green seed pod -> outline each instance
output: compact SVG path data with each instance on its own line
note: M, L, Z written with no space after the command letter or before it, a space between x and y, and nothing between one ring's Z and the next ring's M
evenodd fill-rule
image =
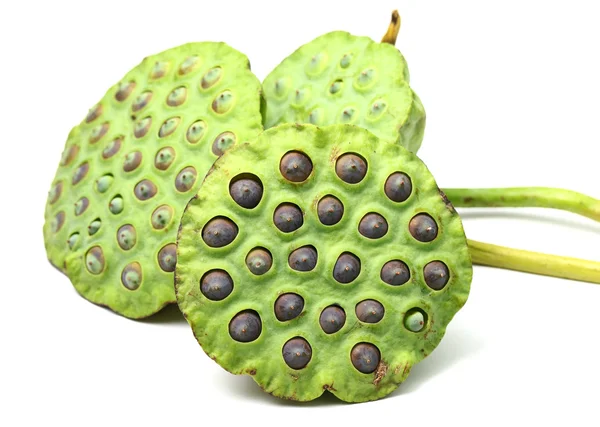
M358 37L345 32L335 31L321 36L301 47L284 60L262 82L266 104L263 112L265 129L284 123L309 123L321 126L338 123L354 124L367 129L385 141L399 143L412 152L417 152L422 142L425 123L425 112L420 100L409 86L409 72L403 55L390 43L377 43L366 37Z
M335 125L318 128L312 125L282 125L265 131L254 141L231 149L216 163L182 216L177 250L176 291L178 303L205 352L227 370L237 374L250 374L266 391L280 397L304 401L314 399L327 389L344 401L376 400L392 392L408 375L412 366L430 353L442 339L447 325L467 299L472 273L470 258L460 218L445 202L425 164L402 146L382 141L368 131L352 125ZM239 204L230 186L242 177L253 177L261 183L261 201L251 209ZM354 183L345 182L336 171L336 160L352 154L363 160L365 168L362 178ZM387 196L384 183L399 173L410 179L412 190L400 203ZM280 165L290 152L301 152L313 171L299 178ZM436 221L437 233L419 241L409 224L421 213ZM326 212L341 212L334 220L323 220ZM282 231L282 224L296 224ZM380 232L384 219L386 232Z
M79 293L87 299L131 318L144 318L175 302L173 275L176 259L175 243L178 221L185 205L197 190L203 177L220 154L229 147L255 137L262 129L260 110L260 83L250 71L248 59L242 54L223 43L207 42L186 44L146 58L113 86L69 135L46 205L44 235L49 261L66 273ZM212 142L219 138L224 139L216 153Z

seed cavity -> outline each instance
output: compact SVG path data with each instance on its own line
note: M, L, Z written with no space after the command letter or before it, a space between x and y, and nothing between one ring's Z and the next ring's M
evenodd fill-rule
M339 64L341 68L347 68L351 63L354 55L351 53L345 53L340 60Z
M78 216L82 214L86 211L89 206L89 199L86 197L81 197L75 204L74 212L76 216Z
M331 94L335 94L340 92L343 88L343 81L340 79L338 79L336 80L330 84L329 89L329 93Z
M322 73L325 69L327 65L328 59L328 55L324 52L319 52L312 56L306 66L305 69L306 74L310 76L316 76Z
M169 64L168 62L164 62L156 61L150 73L150 79L154 80L162 78L167 72L168 70Z
M229 324L229 334L235 341L242 342L251 342L255 340L260 336L262 329L262 323L259 314L252 310L246 310L235 315Z
M412 192L412 182L409 176L402 172L395 172L388 177L385 183L384 190L387 197L391 200L398 203L406 201Z
M385 218L379 214L375 213L367 213L361 220L358 227L359 233L365 237L372 239L378 239L382 237L387 234L388 228L388 224Z
M308 115L307 120L310 124L318 125L322 125L324 123L325 119L325 112L323 108L319 107L311 110Z
M215 113L220 114L224 114L231 110L234 104L235 99L233 93L229 90L225 90L215 97L212 103L212 109Z
M432 261L427 264L424 268L423 272L425 281L428 287L434 290L438 291L443 289L447 284L449 280L450 274L448 268L446 264L440 261Z
M303 310L304 306L304 299L299 295L295 293L287 293L279 296L276 301L274 307L275 315L278 320L283 322L291 320L299 316Z
M238 175L230 181L229 190L230 195L237 204L247 209L252 209L256 207L262 199L263 191L263 186L261 180L255 175L246 173Z
M309 343L304 338L296 337L287 341L284 345L282 351L283 358L286 364L291 368L297 370L301 369L307 366L312 357L312 349Z
M359 258L355 255L349 252L345 252L340 255L337 260L334 267L333 271L333 275L334 279L340 283L346 284L350 283L356 279L359 275L361 270L361 262Z
M190 166L184 168L180 171L176 177L175 182L175 188L180 192L186 192L190 190L194 185L197 179L197 172L195 168Z
M224 152L236 143L236 135L232 132L227 131L222 133L216 137L213 143L212 147L212 151L216 156L220 156L224 154Z
M367 120L376 120L383 116L386 111L388 106L386 101L382 99L376 99L371 105L368 111L367 116Z
M81 241L80 234L76 232L76 233L71 234L67 240L67 244L70 250L74 250L78 248L80 241Z
M330 195L327 195L320 200L317 207L318 215L320 222L325 225L330 226L337 224L343 216L344 211L344 207L341 201L334 196Z
M141 201L147 200L155 196L157 192L157 188L155 184L151 181L147 179L144 179L136 184L134 190L134 194L137 199Z
M161 248L158 254L157 259L159 266L163 271L168 272L174 272L175 270L177 259L177 252L176 254L177 247L175 243L170 243Z
M202 89L207 89L212 87L219 82L222 77L223 72L221 67L214 67L207 71L201 80L201 85Z
M320 325L323 331L327 334L332 334L337 332L344 326L346 319L346 315L344 310L340 307L336 305L332 305L325 308L321 313L319 320Z
M121 147L123 139L122 137L118 137L108 142L103 150L102 155L103 159L108 159L114 156L114 155L118 153Z
M180 123L181 119L178 117L173 117L168 119L161 125L161 126L159 130L159 137L162 138L171 135L176 130Z
M392 260L385 263L381 270L380 275L381 280L387 284L394 286L399 286L405 284L410 278L410 271L407 265L403 261L397 260Z
M100 246L94 246L88 250L85 257L85 261L87 270L92 274L96 275L101 274L105 267L105 260L103 252Z
M202 278L200 282L200 288L203 295L208 299L212 301L221 301L231 294L234 285L231 277L225 270L212 270L206 273Z
M97 233L101 227L102 223L100 218L97 218L90 222L90 224L88 226L88 234L91 236Z
M95 185L96 190L100 193L105 193L111 186L114 180L114 178L112 174L107 174L97 179Z
M132 112L137 112L141 110L147 106L151 100L154 94L150 91L146 91L137 96L132 104Z
M136 230L134 226L130 224L127 224L120 227L117 232L117 241L120 248L126 251L132 249L136 245L137 239L137 235Z
M425 327L427 323L427 315L422 309L418 308L413 308L408 310L404 318L404 325L408 330L416 333L422 331Z
M88 162L84 162L76 169L74 174L72 178L72 185L76 185L83 180L86 176L89 170L89 164Z
M124 203L123 199L120 195L116 195L109 203L109 210L111 213L116 215L119 214L123 211L124 207Z
M290 267L294 270L302 272L310 271L314 269L317 263L318 257L317 250L312 246L304 246L295 250L289 255L288 259L288 263Z
M118 102L122 102L126 100L130 95L135 88L137 84L133 81L128 81L130 82L121 82L119 83L117 92L115 94L115 98Z
M137 121L134 127L134 136L139 139L140 138L144 137L148 132L151 126L152 122L152 118L150 117L146 117L142 119L138 121Z
M276 80L274 84L274 93L276 98L280 99L285 98L288 94L290 90L291 83L291 79L288 77L284 77Z
M164 147L157 152L155 156L154 164L156 168L163 171L168 169L174 161L176 154L175 150L171 147Z
M255 275L260 275L264 274L269 271L272 266L273 259L271 253L265 248L258 247L251 250L247 255L245 260L247 268Z
M202 233L202 237L204 241L209 247L218 248L226 246L233 242L238 233L238 227L231 219L224 217L215 217L208 222L203 228Z
M306 86L295 90L294 97L291 103L291 105L299 107L305 105L311 97L311 90L310 86Z
M51 189L49 193L48 199L48 203L51 205L57 202L60 197L62 193L63 187L63 181L59 181L55 183L55 184Z
M409 224L409 230L412 236L417 240L421 242L431 242L437 237L438 233L438 228L437 224L433 218L429 215L425 213L419 213L412 218Z
M304 153L297 151L289 151L280 159L280 172L285 179L292 182L296 182L296 183L305 181L310 175L313 169L313 164L310 158Z
M355 86L359 89L365 89L369 88L375 84L377 77L377 73L373 68L369 68L364 70L356 77L355 82Z
M90 123L92 122L102 115L103 109L102 105L101 104L97 104L89 110L85 120L86 123Z
M198 120L193 123L188 129L186 133L186 138L189 143L194 144L198 143L202 138L205 134L207 127L206 123L202 120Z
M369 299L370 300L365 300L358 303L355 308L355 312L357 317L361 322L374 324L382 320L384 316L385 312L384 308L382 304L375 300Z
M275 211L273 217L273 221L276 227L281 231L285 233L290 233L300 228L303 224L303 214L301 210L297 205L290 203L283 203L278 206Z
M180 86L171 91L166 100L168 106L175 107L182 105L186 101L187 97L187 90L185 86Z
M381 355L379 349L373 344L363 342L355 345L352 349L350 356L352 364L359 372L367 374L374 372L379 364Z
M89 141L90 144L94 144L98 142L108 131L110 126L108 122L106 122L99 125L97 126L92 129L90 134Z
M161 230L166 228L171 222L173 218L174 214L174 210L171 206L167 205L161 205L154 210L151 216L151 223L153 228L157 230Z
M139 262L132 262L127 265L121 272L121 281L124 287L132 291L137 289L141 286L143 278L142 268Z
M180 75L185 75L191 73L199 64L199 57L197 56L189 56L182 62L179 68L178 73Z
M357 154L353 153L346 153L339 157L336 162L336 175L345 182L351 184L355 184L361 182L364 178L367 172L367 164L364 158Z
M126 172L131 172L138 168L142 161L142 153L139 151L134 151L127 154L124 159L123 166L123 170Z
M351 106L346 106L348 107L343 108L339 116L340 118L340 123L349 124L356 122L358 115L357 109Z
M64 224L66 215L64 211L59 211L52 220L50 226L52 232L57 233L61 229Z

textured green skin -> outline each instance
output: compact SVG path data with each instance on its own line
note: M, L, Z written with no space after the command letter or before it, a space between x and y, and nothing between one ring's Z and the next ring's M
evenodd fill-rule
M240 143L254 137L262 130L260 111L260 83L250 71L248 59L242 54L223 43L206 42L186 44L146 58L123 78L122 82L135 81L136 87L126 100L120 102L114 97L119 85L111 87L101 101L104 113L90 123L83 121L70 132L65 150L75 144L81 147L77 156L68 166L59 166L53 184L63 181L62 195L55 203L46 205L44 232L46 248L50 262L66 273L79 293L87 299L131 318L143 318L155 313L167 304L175 302L173 274L159 269L157 254L163 246L175 242L178 222L184 207L199 186L204 175L217 157L211 150L213 139L223 131L233 131ZM134 260L142 264L143 282L136 291L127 290L121 283L121 270ZM99 244L104 252L105 268L100 275L91 275L85 265L85 255L88 249ZM162 230L154 229L150 223L153 210L164 203L175 209L171 223ZM116 235L118 228L125 224L133 224L137 232L137 245L125 252L118 245ZM194 186L187 192L178 192L174 184L177 174L186 166L193 166L198 173ZM216 114L211 107L212 100L226 88L235 93L235 105L226 114ZM158 188L157 196L141 202L134 195L134 187L141 179L150 179ZM167 170L158 170L153 163L157 151L166 146L173 147L177 156ZM187 128L198 119L203 119L209 126L203 138L194 145L185 140ZM199 89L198 85L206 71L219 64L223 70L222 79L209 89ZM141 165L132 172L123 172L123 161L126 154L135 150L140 151L143 157ZM120 151L107 161L100 155L106 144L119 135L125 136ZM144 138L134 139L134 121L132 115L138 120L148 116L152 117L152 126ZM180 106L168 106L166 100L172 90L182 85L187 87L187 100ZM164 120L174 116L181 116L181 123L172 134L159 139L159 130ZM154 96L146 107L134 113L131 107L137 96L145 90L151 90ZM106 121L110 123L109 131L95 144L88 143L91 129ZM70 185L73 172L83 161L89 161L90 168L86 177L75 186ZM102 194L95 190L95 180L107 173L112 173L115 179L109 189ZM170 65L165 76L156 80L148 79L156 61L167 61ZM179 75L180 64L192 54L200 58L196 69L187 74ZM108 210L108 202L119 193L124 199L124 210L115 216ZM81 216L75 216L73 204L82 196L89 198L90 206ZM56 233L52 231L52 219L60 210L65 212L65 225ZM97 234L88 236L87 225L98 216L103 222ZM71 251L66 242L72 232L80 232L79 245Z
M416 154L422 142L425 124L425 112L420 100L410 87L408 67L403 56L393 45L386 43L376 43L368 37L357 37L346 32L336 31L324 35L299 48L272 71L262 83L266 102L263 112L265 129L284 123L311 123L317 125L344 123L341 112L348 107L356 108L355 120L347 122L367 129L385 141L399 143ZM376 76L371 87L359 88L356 80L364 69L374 68ZM381 114L371 118L368 113L376 100L384 100L388 108ZM296 89L310 88L310 97L300 105L295 102ZM322 71L312 73L311 58L324 58ZM333 95L329 92L330 84L338 79L343 80L343 89ZM340 67L340 59L347 53L353 53L352 61L347 68ZM321 118L311 121L308 114L316 108L323 108ZM280 92L275 89L278 81Z
M205 352L227 370L236 374L250 374L264 390L279 397L303 401L315 399L327 389L343 400L354 402L378 399L392 392L407 376L412 366L431 352L441 340L447 324L467 300L472 274L472 268L461 221L451 205L447 205L429 171L417 157L398 145L385 143L364 129L348 125L336 125L320 128L310 125L283 125L263 132L254 142L231 149L215 163L195 198L191 200L183 215L178 238L178 263L176 271L176 291L178 303ZM253 173L263 181L264 195L257 207L251 210L239 207L228 194L229 180L241 173ZM212 218L220 215L230 217L239 226L239 235L230 245L220 248L209 248L201 238L202 227ZM235 342L228 333L229 320L237 313L250 308L260 314L263 325L262 333L256 341L245 343ZM304 183L289 183L279 173L279 160L287 152L298 148L310 156L314 166L311 176ZM225 269L235 282L233 292L222 301L209 301L200 291L200 279L210 269ZM357 152L367 160L369 167L366 177L358 184L345 184L335 173L335 160L344 152ZM286 341L296 335L307 339L313 350L312 359L304 369L294 371L285 364L280 350ZM382 362L376 373L362 374L350 363L350 350L361 341L372 342L381 350ZM288 235L277 230L272 221L273 210L282 202L293 202L304 210L304 226ZM425 210L439 223L439 237L431 243L419 243L409 233L408 224L412 216ZM346 250L356 254L362 261L361 273L353 283L343 285L333 280L332 271L338 256ZM406 202L394 203L385 196L384 183L388 175L399 170L408 173L413 181L413 192ZM279 294L296 292L305 299L304 313L289 322L279 322L274 315L274 303ZM345 205L343 220L333 226L325 226L318 221L317 200L332 193ZM451 279L442 291L433 291L424 284L422 269L431 260L442 260L449 266ZM302 245L314 245L319 254L316 268L310 272L296 272L287 265L288 253ZM403 259L411 270L411 281L401 286L390 286L380 280L380 269L388 260ZM373 211L381 213L388 221L389 231L383 238L371 240L359 235L358 224L363 215ZM255 277L245 266L246 254L257 245L269 249L273 256L273 266L265 275ZM324 334L318 322L321 311L333 303L344 308L347 318L343 329L331 335ZM356 318L354 305L365 299L375 299L385 306L385 316L378 324L361 324ZM428 313L430 321L422 332L412 333L403 326L403 313L414 307L420 307Z

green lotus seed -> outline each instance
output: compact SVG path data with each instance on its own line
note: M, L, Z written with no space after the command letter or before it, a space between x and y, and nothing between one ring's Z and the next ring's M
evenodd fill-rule
M311 96L311 90L310 86L306 86L298 89L295 92L293 100L292 105L296 107L300 107L304 105L310 100Z
M132 105L132 112L137 112L141 110L147 106L151 100L153 96L153 92L149 91L144 91L146 92L141 93L135 100Z
M88 226L88 234L91 236L97 233L101 227L102 223L100 219L101 218L97 218L91 222Z
M122 197L120 196L116 196L110 201L109 206L109 210L111 213L116 215L119 214L123 211L124 207L124 202Z
M129 172L133 171L139 167L142 161L142 153L139 151L136 151L129 153L125 156L123 164L123 169L125 172Z
M79 146L75 145L71 145L63 151L63 153L61 157L60 166L68 166L77 156L79 152Z
M180 171L177 176L175 180L175 188L180 192L186 192L190 190L194 185L196 181L197 177L197 173L195 167L188 166Z
M325 69L327 65L328 60L327 53L321 52L312 56L312 57L307 64L305 70L307 75L312 76L316 76L322 73Z
M114 178L112 174L107 174L103 176L96 180L96 190L100 193L105 193L111 186L114 180Z
M131 249L136 245L137 241L137 235L136 230L134 226L130 224L127 224L120 227L117 232L117 241L119 245L123 250L127 251Z
M48 203L52 205L56 203L60 197L62 193L63 188L63 184L62 181L58 181L52 188L49 194L48 199Z
M233 93L229 89L216 96L212 103L212 109L215 113L220 114L224 114L231 110L234 104L235 100Z
M201 140L205 133L207 126L205 122L201 120L198 120L191 125L188 129L186 134L186 138L189 143L195 144Z
M186 58L181 64L179 68L178 74L182 76L190 73L196 69L200 62L200 60L198 56L193 55Z
M78 184L80 182L86 177L89 170L89 164L88 162L84 162L78 167L73 175L72 181L72 185L74 186Z
M352 61L353 55L352 53L347 53L342 56L342 57L339 64L341 68L348 68Z
M174 211L172 207L168 205L161 205L154 210L151 217L151 222L154 229L159 230L165 229L171 222L174 215Z
M387 102L381 99L377 99L379 100L374 101L367 113L367 119L372 121L377 120L383 116L387 109Z
M355 82L355 86L359 89L365 89L369 88L375 84L377 75L376 71L372 67L364 70L356 77Z
M173 242L161 248L159 252L157 257L159 265L162 270L166 272L174 272L176 264L177 257L176 252L176 246Z
M148 132L152 124L152 118L150 117L146 117L142 119L138 121L137 121L134 127L134 136L139 139L140 138L144 137Z
M156 61L151 71L149 78L153 80L159 79L166 75L167 71L168 73L169 64L168 62Z
M236 135L232 132L223 132L215 138L212 147L212 151L216 156L220 156L224 154L224 152L234 145L236 142Z
M78 216L82 214L86 211L89 206L89 199L86 197L82 197L75 203L75 207L74 212L76 216Z
M90 144L94 144L98 142L108 131L110 126L108 122L106 122L93 128L90 134L89 142Z
M222 75L222 71L221 67L214 67L206 72L206 74L202 77L201 81L201 85L202 89L207 89L215 85L221 79Z
M136 262L132 262L125 267L121 273L121 282L125 288L132 291L137 289L141 286L143 278L142 269L140 263Z
M176 107L182 105L186 101L187 95L187 90L183 85L174 89L168 96L166 101L168 106Z
M68 246L70 250L74 250L77 249L81 240L79 233L74 233L69 236L69 237L67 241Z
M97 275L103 272L105 266L105 262L104 255L102 250L100 246L95 246L90 248L86 254L85 259L87 270L92 274Z
M154 163L155 167L160 170L167 170L174 160L176 155L175 150L171 147L164 147L157 152Z
M64 211L59 211L54 217L51 224L51 229L53 233L57 233L61 229L64 224L66 215Z
M330 94L335 94L339 92L343 89L343 82L341 79L337 79L339 80L336 80L330 85L329 90Z
M122 102L126 100L130 95L135 88L137 84L133 81L128 81L130 82L123 82L119 83L118 89L116 93L115 94L115 98L118 102Z
M156 186L151 180L145 179L136 184L134 190L134 194L137 199L141 201L147 200L155 196L158 190Z
M419 308L413 308L406 313L404 320L404 326L409 330L413 332L419 332L424 329L427 322L427 316L425 312Z
M274 86L274 92L275 96L279 98L283 98L286 97L289 92L290 88L291 82L290 78L286 77L284 77L275 81Z
M102 115L103 109L102 105L101 104L97 104L89 110L85 120L86 123L90 123L92 122Z
M114 156L120 150L123 140L122 136L118 138L114 139L107 143L102 153L102 157L105 159L108 159Z
M167 119L161 126L159 130L159 137L162 138L171 135L177 128L181 120L179 117L174 117Z

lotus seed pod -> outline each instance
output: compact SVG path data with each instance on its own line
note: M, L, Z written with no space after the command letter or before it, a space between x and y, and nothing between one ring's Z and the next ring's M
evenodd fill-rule
M131 318L145 318L175 300L173 282L176 254L174 243L183 209L216 159L230 147L248 141L262 131L260 83L250 71L247 57L225 44L208 42L186 44L146 58L106 92L104 97L92 107L79 125L73 128L67 139L56 175L51 185L45 212L44 239L49 260L66 274L81 295L91 301Z
M412 152L417 152L422 142L425 123L425 112L420 100L409 85L409 72L403 55L390 43L377 43L367 37L357 37L346 32L336 31L321 36L301 47L281 62L262 82L266 105L263 112L265 129L284 123L308 123L321 126L339 123L352 124L368 129L382 140L400 144Z
M234 147L219 159L183 213L178 239L175 287L178 303L205 352L229 372L251 375L262 388L279 397L304 401L314 399L327 390L346 401L375 400L392 392L408 375L412 366L431 353L443 337L447 325L467 299L472 273L470 257L460 218L444 201L432 176L420 159L400 145L384 142L366 130L352 125L317 126L288 124L266 130L252 142ZM253 177L262 183L262 199L252 210L241 206L232 195L231 184L236 177ZM358 182L350 184L340 179L335 161L351 154L363 160L368 170ZM399 172L410 178L414 193L401 203L390 199L383 190L388 177ZM235 239L227 238L227 245L207 245L203 231L217 219L226 219L226 224L235 224ZM290 153L302 153L313 167L302 181L282 174L281 161ZM414 238L410 225L415 215L426 214L437 223L437 234L429 242ZM338 201L344 212L338 222L322 220L329 210L323 201ZM374 238L365 236L374 230L384 217L388 230ZM295 221L294 215L303 220L289 231L282 230L282 225ZM209 292L207 277L213 278L215 296ZM373 223L369 214L377 214ZM279 212L285 206L289 213ZM359 226L368 218L366 227Z

